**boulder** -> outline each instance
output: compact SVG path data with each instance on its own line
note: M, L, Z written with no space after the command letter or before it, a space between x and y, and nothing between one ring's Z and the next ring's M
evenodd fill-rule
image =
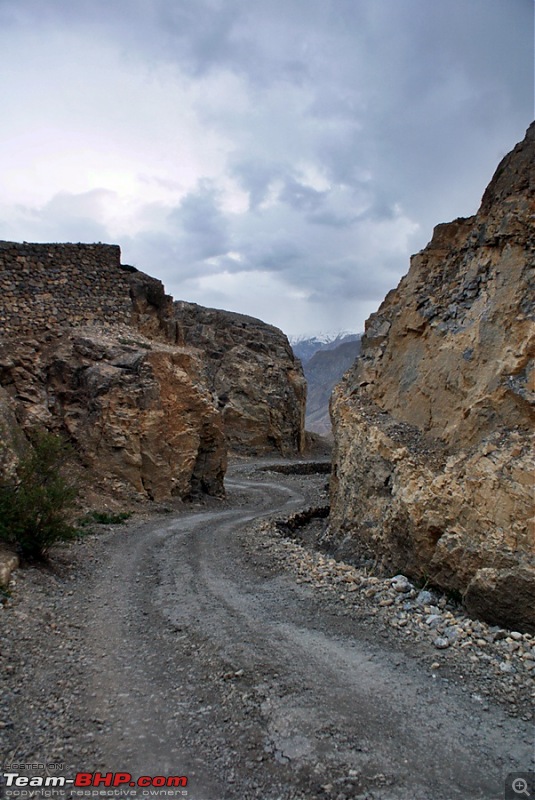
M20 566L20 560L18 555L13 550L3 543L0 543L0 590L6 590L8 589L12 574Z

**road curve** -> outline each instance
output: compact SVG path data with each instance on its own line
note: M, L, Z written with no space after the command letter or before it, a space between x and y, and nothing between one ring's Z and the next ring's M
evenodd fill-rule
M497 705L478 710L459 686L437 678L401 650L339 612L322 597L249 549L244 531L257 516L298 509L304 499L282 481L246 480L236 466L228 482L229 495L239 498L239 505L218 510L199 510L150 521L108 540L105 560L88 591L89 622L85 635L86 676L83 701L89 710L88 717L104 723L98 741L102 762L94 767L107 771L127 771L135 775L188 776L188 800L335 798L376 798L382 800L492 800L503 796L505 776L530 762L528 727L507 717ZM170 790L166 796L181 796L181 790Z

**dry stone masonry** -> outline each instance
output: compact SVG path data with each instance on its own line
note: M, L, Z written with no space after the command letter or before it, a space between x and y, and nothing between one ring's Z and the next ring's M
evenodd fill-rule
M72 326L97 323L103 325L129 322L132 311L128 274L120 265L120 248L115 245L91 244L21 244L0 241L0 331L3 336L13 336L61 326Z

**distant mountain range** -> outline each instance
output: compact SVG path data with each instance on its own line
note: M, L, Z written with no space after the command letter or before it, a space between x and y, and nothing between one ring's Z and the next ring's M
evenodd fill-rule
M361 334L346 332L340 332L335 334L320 334L308 337L298 337L290 338L290 342L295 355L302 361L304 373L308 384L305 426L307 430L326 436L330 436L331 428L329 412L329 401L332 390L346 371L353 363L360 352Z
M344 331L333 333L322 333L290 337L288 337L294 353L301 361L303 365L313 357L316 352L335 349L341 344L352 341L360 341L361 333Z

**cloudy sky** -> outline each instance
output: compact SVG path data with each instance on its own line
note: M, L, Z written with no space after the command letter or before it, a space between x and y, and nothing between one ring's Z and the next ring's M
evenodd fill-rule
M0 0L0 90L2 117L0 132L0 238L19 241L118 242L126 262L161 279L173 297L259 316L290 334L363 329L364 321L408 269L409 256L429 242L434 224L474 213L499 160L521 139L533 117L533 0Z

